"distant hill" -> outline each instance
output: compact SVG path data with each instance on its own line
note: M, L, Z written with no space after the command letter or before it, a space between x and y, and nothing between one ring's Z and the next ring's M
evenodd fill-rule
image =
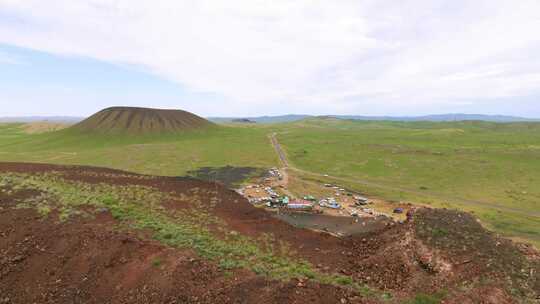
M466 114L456 114L441 114L437 115L415 116L404 116L400 117L388 116L367 116L345 115L332 116L341 119L364 120L375 120L398 121L430 121L437 122L460 121L478 121L501 122L517 122L536 121L540 121L540 119L525 118L521 117L500 115L467 114Z
M250 117L243 118L227 117L213 117L208 119L217 123L228 123L238 119L247 119L259 123L277 123L292 122L314 117L359 120L394 121L431 121L435 122L456 121L467 121L471 120L495 122L540 122L540 119L528 118L512 116L498 115L468 114L444 114L420 116L371 116L349 115L326 115L322 116L306 115L296 115L292 114L290 115L272 116Z
M0 117L0 123L26 123L43 122L58 123L73 124L84 120L84 117L59 116L29 116L25 117Z
M256 122L249 119L244 118L241 118L237 119L233 119L232 122L239 123L256 123Z
M214 124L192 113L181 110L169 110L133 107L113 107L102 110L70 128L72 130L100 133L116 133L139 134L168 133L180 132L209 127Z
M229 123L239 119L246 119L258 123L281 123L297 121L308 118L313 116L307 115L289 114L291 115L270 116L248 117L208 117L209 120L218 123Z

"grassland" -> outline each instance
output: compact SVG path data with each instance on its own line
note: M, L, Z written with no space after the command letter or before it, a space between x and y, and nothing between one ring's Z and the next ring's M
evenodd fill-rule
M77 164L99 166L132 171L146 174L176 176L184 175L189 171L204 167L218 167L227 165L265 168L277 165L278 160L267 138L267 130L260 128L242 128L223 127L191 132L160 135L133 136L127 135L123 136L81 133L68 129L46 134L28 134L24 132L24 126L20 124L0 125L0 161L22 161L61 164Z
M31 134L35 134L51 132L56 131L70 127L71 125L63 123L43 122L35 122L33 123L29 123L24 125L24 131L27 133Z
M540 124L528 123L501 124L484 122L457 122L441 123L419 122L410 123L390 122L374 122L323 120L305 120L289 126L282 126L278 132L278 137L287 154L289 162L297 169L296 174L304 179L335 182L363 192L396 201L409 201L441 207L459 208L475 212L485 224L495 230L514 237L521 238L540 244L540 157Z
M275 132L282 147L286 152L293 176L292 181L306 180L336 183L378 197L395 201L407 201L441 207L457 208L474 212L486 226L505 235L529 241L540 247L540 123L528 123L449 122L443 123L417 122L380 122L313 119L300 122L274 125L224 126L208 130L187 132L183 134L133 137L129 136L85 135L68 130L42 134L26 134L21 124L0 125L0 161L21 161L102 166L149 174L177 176L201 167L242 166L265 168L279 165L279 161L268 139L270 133Z

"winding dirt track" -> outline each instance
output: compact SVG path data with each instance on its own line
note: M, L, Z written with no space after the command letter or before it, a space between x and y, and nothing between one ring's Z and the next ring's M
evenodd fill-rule
M278 185L282 187L282 192L290 197L294 197L294 195L289 191L287 187L289 182L288 166L288 162L285 154L276 138L276 133L272 133L270 136L270 139L275 150L278 155L279 159L280 159L281 165L280 171L282 175L282 179L278 182Z
M382 189L407 193L434 199L450 201L465 205L470 205L489 208L524 216L540 218L540 211L526 211L494 203L472 200L449 196L441 195L437 193L426 191L421 192L413 189L400 187L391 186L357 178L353 179L323 174L306 170L300 169L290 164L277 138L277 133L271 133L271 142L285 168L306 175L318 178L328 178L339 181L355 184L360 184Z

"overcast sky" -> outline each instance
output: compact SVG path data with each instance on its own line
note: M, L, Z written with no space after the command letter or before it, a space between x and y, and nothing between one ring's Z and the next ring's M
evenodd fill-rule
M238 116L295 113L315 114L416 115L453 112L516 115L540 118L540 0L443 1L373 0L284 1L232 0L221 1L99 0L0 0L0 116L33 115L87 115L109 105L130 105L184 109L206 116Z

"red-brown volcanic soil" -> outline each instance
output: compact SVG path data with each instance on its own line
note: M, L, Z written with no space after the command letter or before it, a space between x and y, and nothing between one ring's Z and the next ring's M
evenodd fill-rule
M309 281L275 281L246 270L223 271L213 262L202 259L189 249L171 248L148 238L143 232L118 230L114 219L106 210L94 218L75 217L66 222L59 222L53 215L43 219L35 210L14 208L18 198L34 195L28 189L10 195L0 192L0 303L378 303L351 290ZM296 228L275 218L264 210L255 208L241 196L219 185L187 178L149 177L103 168L6 163L0 163L0 172L62 172L66 179L95 183L148 185L180 196L195 187L208 190L220 198L213 212L224 221L230 229L247 236L258 236L269 232L278 240L287 242L303 257L323 272L345 274L374 288L395 295L389 303L399 303L420 293L430 294L444 290L447 295L443 303L518 303L518 297L532 299L540 293L540 265L536 251L486 232L471 215L457 211L430 209L418 209L405 224L389 224L377 231L345 238L338 238L327 234ZM519 294L511 296L509 289Z
M203 118L189 112L178 110L170 110L132 107L113 107L102 110L70 128L72 129L86 132L105 133L127 133L136 135L139 134L179 132L208 127L214 124Z

